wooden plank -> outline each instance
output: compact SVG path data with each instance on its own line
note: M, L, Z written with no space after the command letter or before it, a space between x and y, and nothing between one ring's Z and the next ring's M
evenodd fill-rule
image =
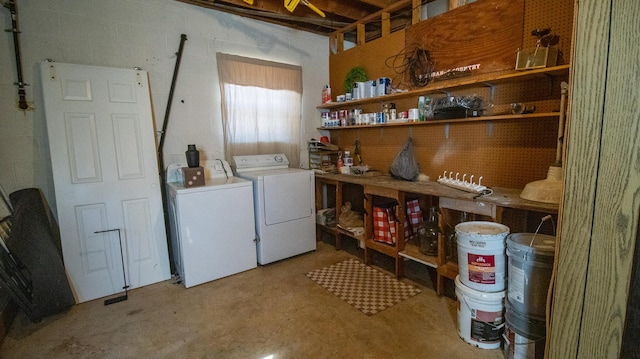
M451 209L464 212L473 213L483 215L490 217L495 220L496 216L496 208L495 204L487 204L482 202L461 200L457 199L445 198L441 198L439 201L439 207L444 208Z
M363 45L365 42L366 44L366 31L365 24L358 24L357 27L357 45Z
M390 29L391 25L390 18L390 13L386 12L383 12L381 16L382 24L381 36L387 36L391 33Z
M412 3L412 20L411 24L414 25L418 23L422 20L422 6L421 0L413 0Z
M604 91L593 91L601 97L595 103L605 105L596 113L602 128L597 166L592 168L592 176L597 176L591 236L586 277L586 287L577 357L619 358L622 340L630 278L639 219L640 197L640 168L636 165L640 160L640 112L636 106L628 106L640 97L637 60L640 56L640 40L638 36L640 11L640 1L612 1L609 27L601 35L609 34L593 45L605 45L609 38L606 60L607 66ZM597 19L590 15L591 25L600 28L599 20L606 22L607 16ZM596 90L588 86L576 85L577 95L584 90ZM589 62L595 66L590 68L591 74L599 69L602 63ZM590 33L591 29L578 25L577 33L584 31ZM580 2L580 11L584 8L588 9L591 3ZM638 343L635 343L635 356L638 356ZM592 54L596 59L601 56ZM592 50L597 50L599 46L595 46Z
M345 33L356 29L358 24L365 24L369 22L373 21L379 18L383 12L387 12L391 13L406 7L410 5L413 0L400 0L385 8L381 10L344 27L337 30L336 33Z
M356 66L362 66L366 69L369 79L376 79L382 77L388 77L392 79L396 75L392 69L386 66L384 59L390 54L396 54L403 50L405 40L404 31L397 31L388 35L344 51L329 56L330 76L330 83L334 100L336 95L344 94L344 80L349 71Z
M434 71L443 71L459 67L480 64L480 68L474 72L483 73L512 68L515 66L515 58L518 48L522 48L523 21L524 15L524 0L487 0L476 2L454 9L435 17L427 19L413 26L406 30L406 44L417 44L429 52L434 65ZM405 81L410 81L406 76Z
M571 117L568 128L568 142L565 166L565 191L563 204L560 213L559 243L556 254L557 275L554 288L552 313L547 343L550 358L593 358L616 357L618 355L597 355L596 351L580 353L582 346L596 349L587 341L591 340L599 346L602 340L608 340L611 331L602 326L609 326L605 319L597 324L597 335L593 334L587 339L586 332L581 334L585 305L585 293L589 253L594 242L593 221L596 210L596 190L603 120L605 87L607 76L610 2L583 0L578 6L571 103ZM605 252L609 253L617 246L612 242L623 239L608 232L602 244L610 246ZM609 263L610 268L599 269L610 273L617 264ZM606 289L602 294L611 295ZM610 301L604 298L603 305ZM619 333L619 327L614 331Z

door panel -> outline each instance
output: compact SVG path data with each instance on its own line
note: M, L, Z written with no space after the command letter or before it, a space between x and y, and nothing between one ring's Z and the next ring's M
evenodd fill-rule
M99 159L97 139L95 122L95 118L93 114L88 114L76 113L74 114L65 114L66 133L68 153L72 179L72 183L93 182L97 182L102 180Z
M147 76L144 71L55 63L42 63L41 69L57 206L56 206L62 241L64 261L79 303L122 291L124 285L122 269L124 263L127 285L135 288L170 278L167 248L157 163L154 133ZM120 238L117 231L102 233L94 232L120 229ZM122 239L122 255L119 247Z
M140 139L139 120L138 116L130 115L113 115L113 124L116 156L118 168L119 179L125 179L140 178L144 177L144 165L141 140Z

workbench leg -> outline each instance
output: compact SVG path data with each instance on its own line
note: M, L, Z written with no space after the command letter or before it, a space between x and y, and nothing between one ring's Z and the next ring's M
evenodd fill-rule
M396 265L395 263L395 268L396 278L399 279L403 278L404 276L404 258L398 255L395 259Z
M365 243L364 254L364 261L366 265L370 265L372 261L372 254L373 250L367 247Z

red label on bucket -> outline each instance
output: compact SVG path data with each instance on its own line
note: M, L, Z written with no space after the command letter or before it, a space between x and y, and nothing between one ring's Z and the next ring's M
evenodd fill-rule
M495 259L494 255L481 255L470 253L468 253L468 273L469 281L482 284L496 284L496 276Z

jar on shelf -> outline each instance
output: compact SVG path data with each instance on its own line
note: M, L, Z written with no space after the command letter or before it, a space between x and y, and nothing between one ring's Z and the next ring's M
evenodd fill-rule
M418 239L419 251L424 254L434 256L438 254L438 234L439 232L437 214L437 207L430 207L428 220L422 223L418 229L417 234Z
M447 260L457 263L458 261L457 239L454 227L455 227L456 223L454 223L451 228L451 231L445 239L446 251L445 250ZM469 212L461 212L460 221L457 223L461 223L469 221Z

